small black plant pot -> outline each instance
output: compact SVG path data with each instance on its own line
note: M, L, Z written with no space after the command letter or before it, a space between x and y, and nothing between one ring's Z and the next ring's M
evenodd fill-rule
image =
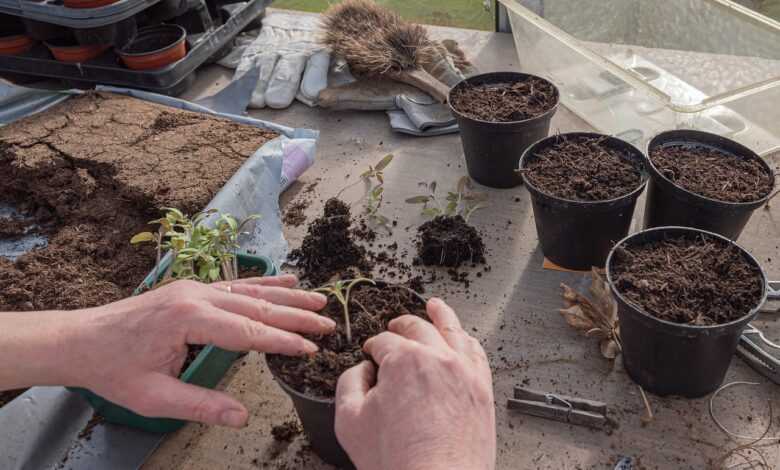
M645 228L664 226L687 226L717 233L733 240L738 238L755 209L763 205L774 191L769 192L765 197L755 201L742 203L720 201L697 194L681 187L662 175L654 165L649 156L654 148L684 144L708 147L746 159L753 159L759 161L771 175L772 171L765 161L750 149L730 139L702 131L688 130L675 130L660 133L649 141L647 150L648 162L648 170L651 176L645 210L644 223Z
M324 398L316 397L299 392L295 390L277 375L275 368L272 363L274 355L265 354L266 363L275 380L291 399L304 431L312 448L319 457L327 463L342 469L350 470L355 468L346 452L338 441L335 430L335 418L336 410L334 398ZM383 288L392 286L411 292L424 306L428 300L423 296L407 287L380 280L375 280L376 285Z
M71 35L71 31L67 28L57 25L29 19L23 17L21 20L28 36L39 41L47 41L67 37Z
M630 377L647 391L661 396L676 395L691 398L701 397L715 391L722 383L744 328L756 315L765 301L767 294L767 277L757 261L745 250L731 240L714 233L685 227L660 227L639 232L620 241L610 253L606 265L606 274L610 289L617 302L620 333L624 366ZM671 237L683 237L696 238L703 234L710 235L739 248L746 260L760 269L764 288L763 297L756 307L743 317L729 323L710 326L699 326L675 323L659 319L627 301L617 290L613 280L613 263L616 247L641 245Z
M492 122L473 119L462 114L452 106L452 97L454 91L467 85L479 85L491 83L504 83L521 81L533 76L528 74L513 72L495 72L477 75L463 80L450 90L449 102L451 111L457 120L469 175L480 184L495 188L511 188L521 184L521 180L515 171L520 157L528 146L548 135L551 120L558 108L560 92L555 86L556 104L543 114L527 120L507 122Z
M281 378L277 377L266 355L266 361L277 382L284 391L290 397L308 440L314 451L323 461L339 468L348 469L355 468L349 457L337 439L335 431L335 400L309 396L298 392L285 383Z
M645 158L640 150L628 143L617 138L595 133L576 132L547 137L537 142L527 149L520 160L519 166L521 170L542 150L557 143L560 139L582 137L592 137L604 139L602 144L617 150L639 170L642 176L642 181L638 187L629 193L613 199L600 201L581 201L569 200L544 193L530 182L523 171L519 172L531 196L532 204L539 242L545 257L554 263L564 268L576 270L588 270L592 267L603 267L609 253L615 242L626 236L629 230L637 200L647 184L648 178L644 163Z
M87 46L96 45L111 45L116 48L121 49L133 39L137 33L137 26L135 18L131 17L117 23L99 27L73 30L75 36L79 44Z

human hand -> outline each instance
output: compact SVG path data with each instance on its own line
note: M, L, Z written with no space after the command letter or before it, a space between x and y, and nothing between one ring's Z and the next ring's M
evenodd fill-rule
M335 428L338 439L359 470L438 470L451 469L494 470L496 449L495 418L491 372L485 353L478 341L463 330L453 310L438 298L428 301L427 312L433 324L414 316L406 315L391 321L387 331L367 341L363 347L379 366L377 375L373 363L365 361L342 374L337 386Z
M291 355L311 354L317 350L316 345L292 332L319 334L333 332L336 322L314 313L325 306L326 298L320 294L290 289L298 282L294 275L249 279L206 285L191 281L178 281L152 291L108 305L83 311L79 318L78 338L70 349L73 373L66 384L85 387L105 398L145 416L174 418L235 427L246 426L248 412L242 404L227 394L181 382L178 378L187 355L187 344L213 344L231 351L257 351Z

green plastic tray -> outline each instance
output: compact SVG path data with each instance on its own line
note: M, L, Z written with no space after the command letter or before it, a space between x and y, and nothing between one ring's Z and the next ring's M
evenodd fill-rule
M71 390L83 396L95 410L99 414L108 422L128 426L150 432L161 433L173 432L185 425L186 421L164 418L156 418L144 417L111 402L86 389L80 388L71 388ZM214 388L222 378L235 360L241 353L224 350L213 345L208 345L200 353L179 378L185 382L208 388ZM244 254L238 254L239 267L258 267L263 276L271 276L277 274L277 270L273 262L267 257ZM151 287L156 272L152 271L143 282L147 287ZM160 271L164 272L167 262L163 261ZM133 295L140 294L140 287Z

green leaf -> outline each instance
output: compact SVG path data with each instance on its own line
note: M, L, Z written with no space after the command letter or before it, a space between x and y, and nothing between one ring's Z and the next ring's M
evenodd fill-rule
M391 162L393 159L393 154L389 154L384 157L377 163L375 167L376 171L381 171L387 167Z
M437 208L426 208L421 211L424 216L435 217L439 215L440 215L441 211Z
M130 241L131 244L136 244L153 241L155 240L155 235L151 232L142 232L133 236Z
M378 187L374 188L371 194L374 199L378 199L382 194L384 190L384 187L382 186L376 186Z
M430 196L417 196L406 199L405 202L411 204L420 204L429 202L431 200Z
M445 215L449 216L454 215L457 209L457 205L458 205L457 201L450 201L447 205L445 211Z
M382 184L384 183L383 173L377 173L376 176L377 180Z

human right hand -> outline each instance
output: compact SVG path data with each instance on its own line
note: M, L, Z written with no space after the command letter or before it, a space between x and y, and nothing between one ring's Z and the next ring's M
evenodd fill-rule
M402 316L389 323L388 331L368 340L363 347L379 366L378 375L372 362L365 361L342 374L337 386L335 428L338 439L359 470L494 470L496 449L495 416L491 371L485 353L478 341L465 332L453 310L438 298L428 301L427 311L432 323L410 315Z

